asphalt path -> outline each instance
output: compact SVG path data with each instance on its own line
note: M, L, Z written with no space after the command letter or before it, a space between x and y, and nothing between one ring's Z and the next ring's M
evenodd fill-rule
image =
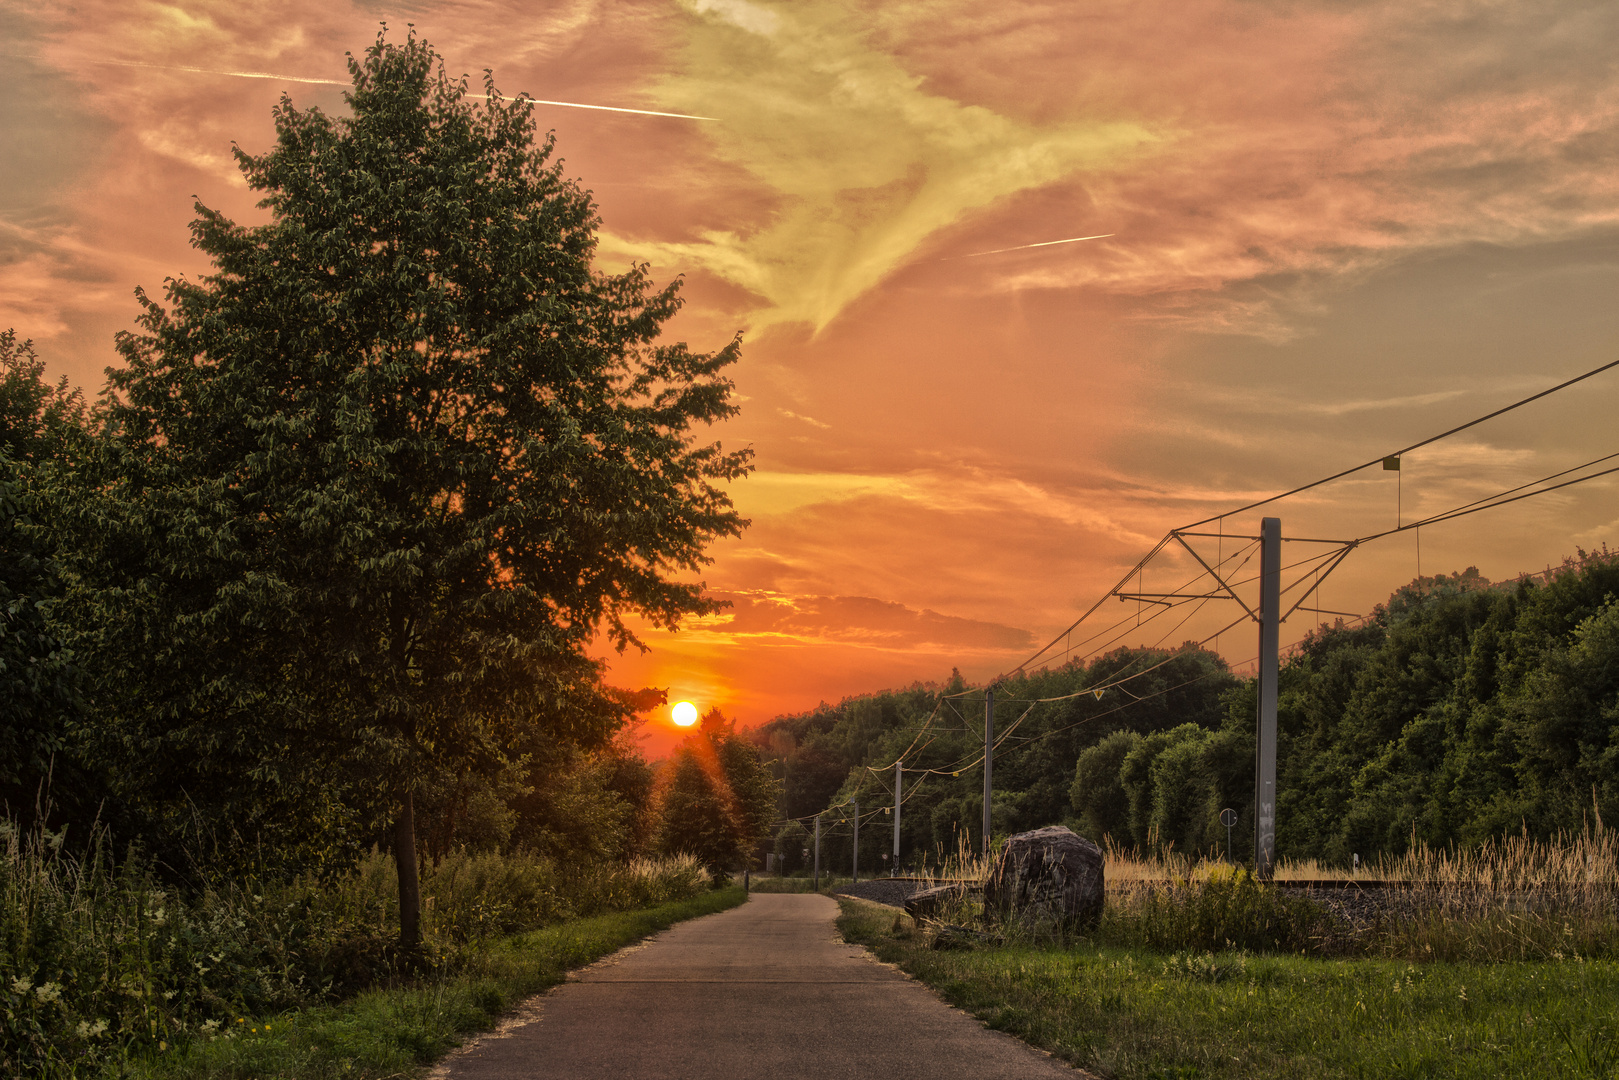
M873 960L863 948L843 942L832 924L838 907L830 898L809 894L756 894L739 908L680 924L637 946L632 946L570 976L568 982L533 1000L498 1031L452 1056L434 1074L449 1080L664 1080L701 1080L878 1078L882 1080L982 1080L1015 1078L1075 1080L1085 1075L945 1004L926 987Z

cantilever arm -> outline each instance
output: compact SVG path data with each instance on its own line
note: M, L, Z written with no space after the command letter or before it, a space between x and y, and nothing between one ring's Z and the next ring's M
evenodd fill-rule
M1170 533L1205 569L1214 579L1227 596L1237 601L1244 610L1255 622L1259 622L1259 617L1231 588L1220 574L1204 560L1178 532Z
M1349 553L1358 546L1359 541L1349 541L1324 570L1318 572L1316 580L1282 616L1281 621L1285 622L1288 617L1295 611L1315 592L1319 589L1323 581L1342 563Z

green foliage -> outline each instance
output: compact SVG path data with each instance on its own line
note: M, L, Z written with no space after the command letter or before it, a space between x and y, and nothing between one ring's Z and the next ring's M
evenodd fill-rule
M755 846L768 837L780 786L763 765L756 749L734 732L734 726L715 708L703 717L699 728L682 743L665 767L667 774L660 803L660 827L656 848L667 855L690 854L702 862L721 881L733 870L745 867Z
M1107 835L1122 838L1130 835L1130 807L1121 778L1125 759L1142 739L1133 731L1116 731L1085 750L1078 757L1070 793L1072 806L1079 815L1079 833L1099 839Z

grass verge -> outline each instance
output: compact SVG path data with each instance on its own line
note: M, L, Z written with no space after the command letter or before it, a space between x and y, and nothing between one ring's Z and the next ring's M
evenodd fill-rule
M415 1075L476 1032L488 1030L517 1002L561 982L568 972L681 921L734 907L746 899L740 885L644 909L581 918L492 942L452 974L413 985L370 990L342 1003L271 1016L247 1017L223 1026L218 1034L115 1063L108 1075L155 1080L374 1080Z
M1105 1077L1155 1080L1227 1077L1619 1078L1619 964L1603 960L1417 964L1378 958L1339 959L1241 953L1174 952L1078 944L1069 948L1009 945L954 952L931 951L892 909L844 898L838 926L848 941L867 946L987 1023Z

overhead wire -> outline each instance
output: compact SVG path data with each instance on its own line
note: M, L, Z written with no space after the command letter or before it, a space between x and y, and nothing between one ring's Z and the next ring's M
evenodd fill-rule
M1055 644L1069 635L1100 607L1108 596L1118 595L1119 588L1129 581L1144 564L1167 544L1173 537L1166 536L1153 551L1145 558L1105 596L1095 605L1043 648L1012 670L1013 674L1023 672L1050 651ZM1132 618L1127 615L1075 645L1070 645L1063 653L1065 658L1076 649L1084 646L1102 636L1110 633L1130 622ZM1217 567L1243 556L1239 569L1250 561L1259 544L1256 539L1232 552L1230 556L1217 562ZM1188 588L1197 582L1210 576L1208 571L1204 570L1182 584L1176 591ZM1124 634L1115 634L1106 644L1111 644ZM1105 645L1086 655L1091 655L1108 647ZM1151 621L1161 613L1162 609L1147 620ZM1126 628L1125 633L1134 628L1134 625Z
M1590 481L1619 472L1619 465L1615 467L1548 487L1515 495L1510 498L1494 496L1495 502L1482 500L1411 523L1363 537L1356 543L1365 543L1391 535L1466 516ZM1562 475L1618 455L1610 455L1556 475Z
M1181 531L1240 514L1323 485L1381 463L1389 457L1398 457L1476 426L1576 384L1608 370L1619 366L1619 359L1597 367L1575 377L1489 413L1413 444L1390 455L1383 455L1364 463L1290 490L1202 520L1183 527Z

